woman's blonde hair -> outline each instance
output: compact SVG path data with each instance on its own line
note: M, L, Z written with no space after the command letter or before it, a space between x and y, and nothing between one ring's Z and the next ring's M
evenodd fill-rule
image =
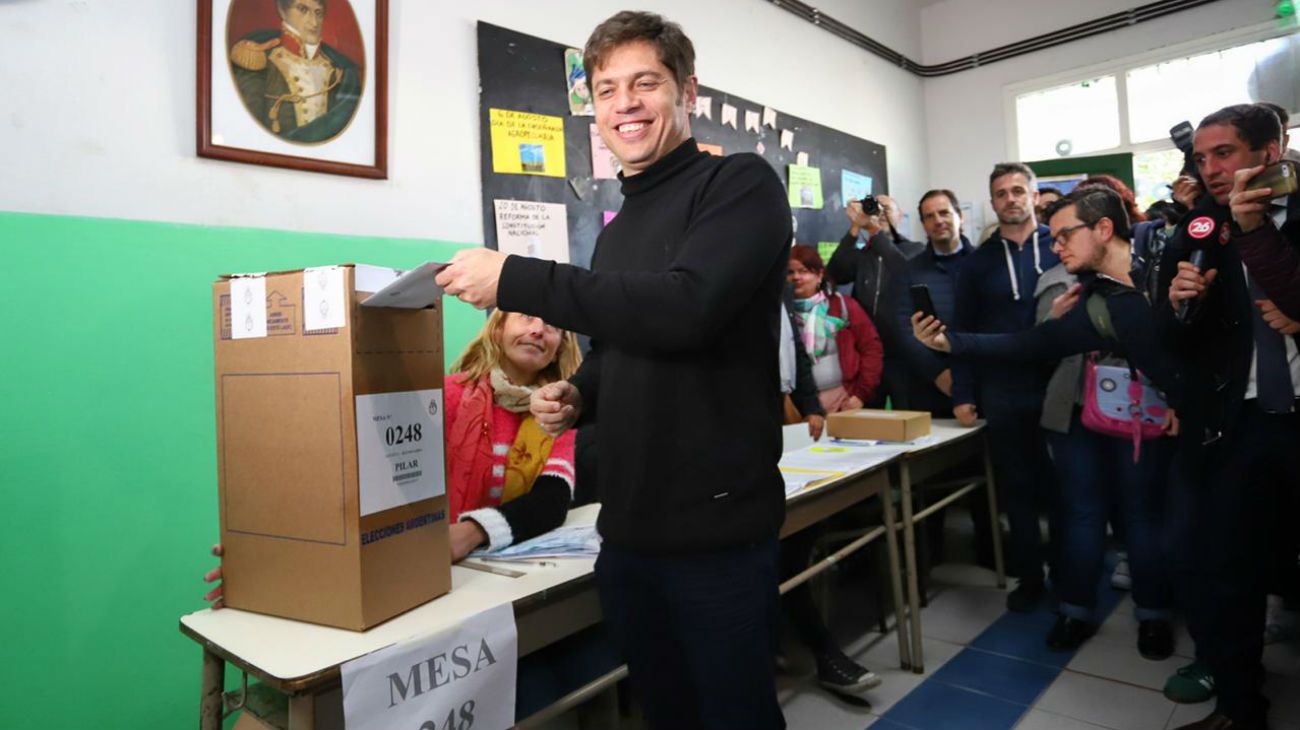
M493 368L499 366L505 354L499 340L506 318L510 313L497 308L489 316L484 326L452 365L451 374L462 373L469 381L477 380L490 373ZM582 356L575 333L560 329L560 340L554 360L538 374L538 385L569 379L576 371L581 363Z

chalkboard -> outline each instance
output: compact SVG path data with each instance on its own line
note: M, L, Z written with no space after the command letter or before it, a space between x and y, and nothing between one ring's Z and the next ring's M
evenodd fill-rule
M571 263L588 266L597 237L604 224L604 211L618 211L623 203L618 179L593 180L590 139L591 116L570 116L565 73L565 46L480 21L478 28L482 189L485 242L491 248L498 247L494 200L518 200L566 204ZM745 111L758 112L762 122L763 105L701 85L699 95L712 98L712 118L693 116L692 129L696 142L721 146L726 154L758 151L775 168L783 181L787 180L787 166L796 162L798 152L808 152L808 165L819 168L824 200L822 209L794 208L796 242L812 244L841 239L848 226L841 198L841 172L845 170L871 177L873 194L888 194L886 147L777 111L775 129L763 125L757 133L745 130ZM563 117L567 175L563 178L526 174L500 174L493 172L490 117L491 108ZM722 104L737 107L737 128L722 125ZM793 132L793 149L781 148L781 129Z

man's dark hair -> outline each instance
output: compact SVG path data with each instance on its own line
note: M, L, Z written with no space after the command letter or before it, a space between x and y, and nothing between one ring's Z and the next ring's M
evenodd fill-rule
M594 71L604 64L611 52L618 46L639 41L647 42L656 48L659 61L673 72L680 93L686 88L687 80L694 75L695 50L692 43L677 23L672 22L657 14L638 11L621 11L603 22L594 29L584 48L583 61L589 83L594 81Z
M1274 111L1260 104L1239 104L1225 107L1206 116L1197 126L1197 130L1214 125L1229 125L1235 128L1238 134L1251 150L1259 150L1271 142L1278 142L1283 134L1280 120Z
M1044 213L1044 218L1049 221L1055 214L1074 205L1076 217L1090 228L1095 226L1103 218L1108 218L1112 221L1115 237L1126 241L1131 239L1131 226L1124 202L1119 195L1110 189L1099 185L1094 185L1076 189L1066 196L1048 205Z
M1025 176L1031 189L1036 187L1036 176L1032 169L1020 162L1004 162L995 165L989 177L989 185L991 189L994 182L998 179L1009 174L1018 173Z
M924 215L922 211L923 204L929 199L941 196L946 196L951 203L953 210L960 214L960 203L955 193L948 189L931 189L922 195L918 204L918 215L923 218Z
M1058 196L1063 196L1064 194L1057 188L1053 186L1041 186L1037 189L1040 195L1045 194L1054 194Z
M282 13L286 11L292 5L299 0L276 0L277 9ZM318 0L322 8L325 9L328 4L328 0Z
M1277 115L1283 131L1287 129L1289 125L1289 114L1285 108L1275 103L1274 102L1257 102L1257 105L1264 107L1272 111Z
M1179 203L1166 200L1160 200L1152 204L1145 212L1146 220L1159 220L1168 225L1175 225L1188 210Z

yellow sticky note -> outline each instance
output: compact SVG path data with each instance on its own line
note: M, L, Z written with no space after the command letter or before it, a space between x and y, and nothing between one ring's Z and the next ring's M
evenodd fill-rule
M566 170L563 118L510 110L490 109L490 135L494 173L526 174L565 178Z

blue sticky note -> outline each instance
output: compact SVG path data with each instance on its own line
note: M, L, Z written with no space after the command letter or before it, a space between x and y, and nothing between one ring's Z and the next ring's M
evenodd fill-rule
M842 170L841 198L844 205L853 200L859 200L868 195L872 194L873 186L872 177L847 170Z

